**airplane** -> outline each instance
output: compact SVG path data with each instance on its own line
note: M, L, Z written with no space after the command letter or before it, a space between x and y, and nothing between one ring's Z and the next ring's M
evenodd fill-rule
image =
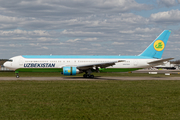
M82 76L85 78L94 78L93 74L90 73L95 72L124 72L133 71L146 68L152 67L158 65L163 64L164 61L168 61L174 58L161 59L163 53L170 35L171 31L169 30L164 30L144 51L140 54L136 56L105 56L99 55L101 56L93 55L24 55L16 56L11 58L7 61L4 64L5 67L11 70L14 70L17 78L19 78L19 72L59 72L63 74L63 75L70 76L75 75L79 73L86 73Z

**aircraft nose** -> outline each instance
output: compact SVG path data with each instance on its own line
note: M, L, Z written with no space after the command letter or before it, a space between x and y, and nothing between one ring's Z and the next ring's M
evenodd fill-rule
M3 65L3 66L8 67L10 66L9 62L5 62Z
M7 63L8 62L6 62L2 65L6 67Z

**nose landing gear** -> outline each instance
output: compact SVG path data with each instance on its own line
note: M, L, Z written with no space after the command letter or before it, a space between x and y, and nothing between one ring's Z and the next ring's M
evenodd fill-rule
M16 78L19 78L19 74L18 73L20 72L16 71L15 70Z
M19 76L20 75L16 74L16 78L19 78Z

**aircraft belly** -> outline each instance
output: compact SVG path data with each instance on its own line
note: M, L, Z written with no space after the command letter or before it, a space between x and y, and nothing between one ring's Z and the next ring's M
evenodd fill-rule
M21 72L62 72L63 71L62 68L18 68L20 69L16 69L16 71Z

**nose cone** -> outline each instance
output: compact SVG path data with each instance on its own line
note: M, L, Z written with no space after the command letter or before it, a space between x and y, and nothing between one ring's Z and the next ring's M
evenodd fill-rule
M6 62L2 65L6 67L7 66L7 62Z
M3 66L11 70L15 70L13 64L13 59L10 59L4 63Z
M10 62L6 62L2 65L5 66L7 68L11 67L10 66Z

